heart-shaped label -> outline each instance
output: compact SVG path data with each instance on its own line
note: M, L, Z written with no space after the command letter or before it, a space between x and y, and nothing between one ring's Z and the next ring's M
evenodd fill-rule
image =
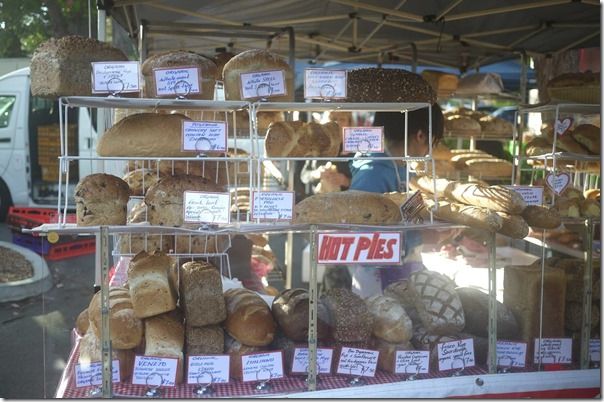
M556 174L550 173L546 176L546 183L558 196L567 188L570 183L570 175L567 173L560 173Z
M557 120L555 124L555 133L560 136L564 134L568 131L571 126L573 122L573 118L568 117L562 120Z

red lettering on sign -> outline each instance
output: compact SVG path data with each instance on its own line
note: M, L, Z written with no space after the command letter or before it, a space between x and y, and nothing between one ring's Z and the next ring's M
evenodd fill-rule
M353 244L355 239L352 237L344 237L343 239L342 237L343 249L341 259L346 260L348 256L348 254L350 250L351 245Z
M327 255L330 245L331 240L329 236L326 235L322 237L323 241L321 243L319 253L319 259L322 260L326 259Z
M386 251L383 256L383 258L389 259L393 257L394 253L394 248L397 242L397 239L389 239L386 244Z
M354 257L354 261L358 261L359 260L359 256L362 251L366 250L370 247L372 243L371 239L367 237L361 236L358 241L357 248Z
M340 237L333 237L331 240L331 246L330 244L328 259L333 260L337 260L338 258L339 251L342 240Z

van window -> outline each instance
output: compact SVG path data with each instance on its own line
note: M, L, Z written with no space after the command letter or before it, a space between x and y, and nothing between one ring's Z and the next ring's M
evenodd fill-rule
M16 96L0 95L0 128L5 128L9 126L11 116L16 99Z

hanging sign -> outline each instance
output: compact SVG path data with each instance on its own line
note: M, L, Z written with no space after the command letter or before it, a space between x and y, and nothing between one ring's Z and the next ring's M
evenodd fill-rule
M568 132L568 131L572 125L573 121L573 119L569 117L568 118L562 119L558 119L555 123L555 134L559 136L561 136Z
M112 94L140 92L140 64L137 62L92 62L92 93L107 93Z
M351 233L346 233L318 233L317 260L318 264L400 264L400 255L402 239L402 232L385 232Z
M304 84L304 97L307 99L345 99L347 95L347 70L336 70L309 68L305 69Z
M550 173L546 174L545 182L548 187L558 195L559 195L569 186L571 179L570 174L566 173L567 172L557 173L558 174Z
M343 127L343 153L354 153L359 152L363 153L376 152L384 152L384 143L383 139L384 135L384 127Z

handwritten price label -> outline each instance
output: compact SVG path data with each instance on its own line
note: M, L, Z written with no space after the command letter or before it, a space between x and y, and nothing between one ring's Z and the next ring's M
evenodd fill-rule
M440 343L437 346L438 353L439 371L454 370L463 370L464 368L474 366L475 364L473 339L466 339Z
M572 339L568 338L542 338L539 342L539 338L535 338L534 343L534 363L539 363L539 361L544 364L570 364L572 361Z
M342 348L336 372L340 374L371 377L375 377L376 368L379 355L379 351L370 350L345 347Z
M231 198L229 193L198 192L196 191L185 191L183 195L183 202L184 222L191 223L200 223L223 224L230 222L230 204Z
M318 98L321 99L344 99L347 95L347 70L309 69L305 69L304 92L304 97L308 99Z
M159 96L185 96L191 94L197 94L201 93L200 85L201 75L199 69L195 67L191 67L189 68L167 69L155 69L153 70L155 81L156 94Z
M573 120L573 119L569 117L564 119L560 119L555 122L555 133L560 136L564 135L570 128L572 126Z
M260 71L240 74L241 86L241 93L242 99L265 98L282 95L286 95L285 74L283 70L275 70L273 71Z
M178 359L174 358L168 358L148 356L139 356L135 356L134 369L132 379L132 384L137 385L144 385L160 387L174 387L175 385L176 374L178 365Z
M294 353L291 372L294 373L299 373L306 374L309 370L309 348L295 348ZM320 374L331 374L331 369L333 353L333 349L327 348L317 348L317 372Z
M343 152L348 153L363 152L361 153L378 152L384 152L384 143L383 139L384 135L384 127L343 127Z
M102 362L92 362L89 364L76 364L75 369L75 373L76 387L84 387L94 385L102 385ZM112 360L112 383L119 383L120 381L119 360Z
M262 192L254 191L252 199L252 219L275 220L282 221L293 220L293 211L295 200L294 192Z
M590 360L595 362L599 362L601 359L601 343L600 339L590 339L589 344L589 352Z
M430 351L396 351L395 369L395 373L400 374L420 374L429 372L429 359Z
M137 62L93 62L92 65L93 74L92 79L92 93L109 93L109 94L140 92L140 64Z
M229 383L229 379L230 359L229 355L196 355L188 357L187 384Z
M506 185L506 187L516 192L521 195L524 201L529 205L543 205L543 194L544 188L541 186L518 186Z
M226 122L218 121L184 121L182 124L182 145L181 149L184 151L195 151L199 152L208 151L226 152L227 148L227 140L226 135L227 129Z
M263 353L254 353L241 356L242 368L242 382L257 381L263 381L271 379L284 378L283 361L283 355L281 350L277 352Z
M496 347L497 359L497 365L505 367L525 367L527 347L526 343L519 342L497 341Z

